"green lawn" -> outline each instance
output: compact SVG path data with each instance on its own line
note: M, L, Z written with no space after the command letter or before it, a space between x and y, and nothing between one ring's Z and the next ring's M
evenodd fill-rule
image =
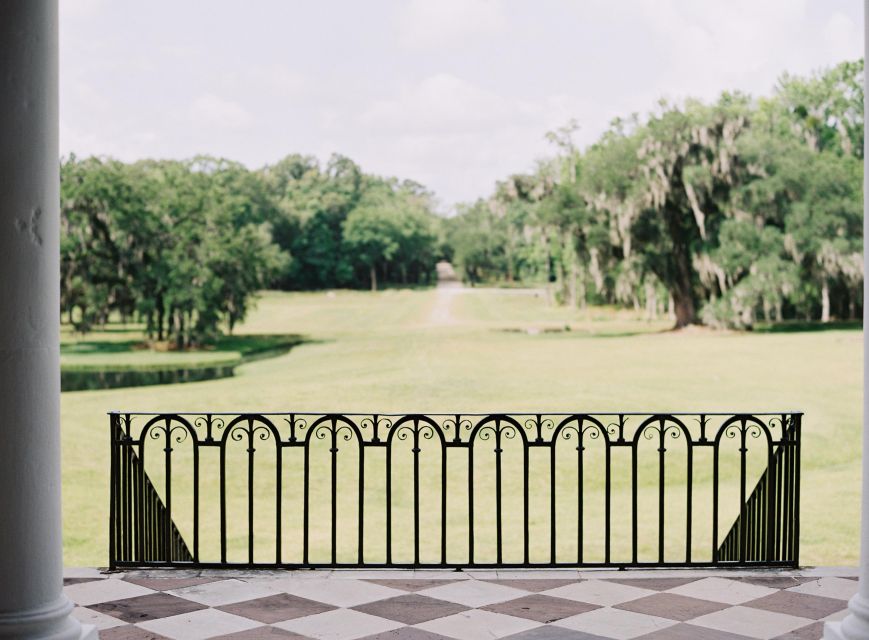
M356 292L290 294L266 292L239 334L300 334L308 341L285 355L240 366L235 378L182 385L67 393L62 398L65 558L67 565L105 565L107 561L108 464L107 411L111 409L214 411L367 411L390 412L585 411L804 410L801 549L805 564L856 564L858 554L862 333L853 329L812 332L720 333L697 329L675 333L666 331L667 322L647 323L629 312L598 309L577 312L547 306L545 296L511 290L453 294L444 302L442 292L393 290L375 294ZM143 355L123 348L104 356L119 362L131 356L135 365ZM136 342L136 334L118 332L117 342ZM207 354L155 354L197 358ZM367 484L373 493L380 490L376 482ZM105 336L87 340L111 343Z

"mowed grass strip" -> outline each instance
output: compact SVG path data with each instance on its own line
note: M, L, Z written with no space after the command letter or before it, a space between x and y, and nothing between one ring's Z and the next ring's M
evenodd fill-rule
M190 384L69 393L62 395L65 562L69 565L106 565L108 545L108 410L175 411L455 412L554 411L806 411L803 432L801 559L804 564L855 565L858 554L862 332L852 329L819 332L723 333L701 330L666 332L667 320L649 323L630 314L607 309L570 310L548 306L544 295L489 290L446 295L436 291L265 293L239 334L300 334L311 341L282 356L240 366L235 378ZM266 447L257 453L257 560L274 557L274 465ZM366 557L382 557L385 520L383 471L374 454L366 462L366 498L373 507L366 507ZM532 459L531 557L541 559L548 553L548 461ZM230 472L239 475L229 496L231 559L241 560L246 546L246 455L233 453ZM339 525L341 558L351 558L356 534L356 466L339 465ZM284 464L283 542L290 556L300 551L301 478L298 467ZM575 471L559 471L559 559L576 556ZM614 460L613 552L621 555L629 544L630 467ZM680 515L684 508L683 465L668 466L668 482L673 481L665 545L670 558L680 556L685 544ZM521 501L521 474L505 473L505 513L511 526L505 532L505 553L514 559L523 542L516 518ZM411 466L398 466L392 482L405 489L394 497L399 513L393 528L397 557L409 557L407 481ZM695 553L701 557L709 552L709 483L695 470ZM586 558L593 560L600 555L602 501L587 500ZM461 557L466 539L467 513L457 499L447 515L451 548ZM483 506L477 513L479 560L491 557L494 521ZM183 494L191 479L182 472L172 476L179 524L186 532L191 518ZM310 533L317 559L327 554L330 535L327 508ZM641 520L641 555L652 560L657 546L655 518ZM458 450L451 450L450 491L459 496L468 479ZM325 510L331 487L326 465L315 475L316 509ZM215 548L217 512L202 512L203 551ZM655 474L641 472L641 500L656 514ZM202 488L217 495L216 465L203 464ZM601 466L590 462L584 478L587 487L602 486ZM425 509L425 531L439 531L439 509ZM438 536L425 537L425 558L437 552ZM492 488L480 485L478 506L492 500ZM437 454L423 464L423 472L437 476ZM435 307L449 304L449 324ZM426 505L438 497L426 494Z

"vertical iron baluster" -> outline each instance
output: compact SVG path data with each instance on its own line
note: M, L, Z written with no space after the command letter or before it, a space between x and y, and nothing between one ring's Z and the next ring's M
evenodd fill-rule
M796 567L799 566L799 554L800 506L800 474L801 420L802 414L793 414L792 417L794 425L794 445L795 449L794 472L794 509L793 513L794 525L794 543L792 564Z
M693 449L694 445L689 433L686 437L687 439L687 467L686 492L686 562L690 564L692 556L692 540L693 496Z
M109 524L109 570L115 570L117 565L116 548L116 542L118 535L127 529L117 521L118 514L117 499L119 493L118 489L121 482L117 461L117 418L114 414L110 414L110 501ZM129 488L121 486L121 492Z
M386 565L392 565L392 445L393 433L391 433L387 442L386 453L386 476L385 480L386 484Z
M129 526L133 526L132 510L134 506L134 497L129 489L122 494L120 508L122 521ZM127 447L126 452L121 459L121 475L125 480L124 484L131 485L130 479L133 475L131 449ZM130 555L131 535L124 535L121 540L122 544L122 553L125 557Z
M280 437L276 436L276 488L275 492L276 498L276 565L282 564L282 480L283 472L282 468L283 462L283 444Z
M220 444L219 451L220 499L220 533L221 563L226 564L227 560L227 537L226 522L227 518L226 509L226 446L228 433L227 429Z
M303 450L304 451L303 458L303 512L303 564L307 566L310 564L309 559L309 504L310 500L309 495L310 489L309 485L310 469L309 459L310 457L310 445L312 432L309 431L305 439Z
M447 501L447 463L448 449L446 446L446 440L437 439L441 444L441 564L446 564L447 552L447 510L448 506Z
M604 433L605 461L605 557L605 561L608 565L611 560L611 450L607 434Z
M523 561L526 566L530 562L529 519L529 448L523 437L522 441L523 451Z
M469 565L473 566L474 562L474 453L473 436L468 443L468 491L469 539L469 549L468 553L469 561Z
M790 562L792 559L791 551L792 552L791 542L792 530L791 520L792 482L793 478L792 474L791 455L792 450L791 433L789 431L787 444L785 448L784 459L785 492L784 511L784 517L783 519L785 530L783 542L783 551L784 559Z
M659 424L659 476L658 529L658 552L659 564L664 562L665 510L665 455L666 451L665 444L666 426L664 418L661 418Z
M338 450L337 441L337 419L333 417L331 421L332 422L331 439L332 444L331 453L331 555L331 561L333 565L336 564L337 556L337 454Z
M635 565L638 561L638 489L637 485L638 481L637 455L638 449L638 439L636 436L631 446L632 460L632 556L632 561Z
M247 483L248 493L248 563L253 566L254 560L254 467L255 463L254 430L254 422L252 418L248 418L248 479Z
M557 438L555 434L549 444L550 454L550 563L555 565L557 558L556 546L557 544L557 521L556 498L556 442Z
M495 441L496 471L495 485L496 489L496 556L498 564L502 564L502 506L501 483L502 472L501 463L501 438L500 419L496 419Z
M719 449L720 439L716 438L713 445L713 472L712 495L712 564L718 564L719 560L718 535L719 479Z
M782 553L783 551L782 540L784 528L782 523L784 518L783 499L784 494L783 479L783 464L785 444L785 428L783 427L782 433L776 457L776 493L775 516L775 527L776 531L775 540L775 559L780 561L783 558Z
M741 421L740 438L740 505L739 528L739 538L740 542L739 553L739 561L744 564L746 560L747 537L746 524L746 489L747 441L747 428L746 421L743 417Z
M358 542L357 561L359 565L363 565L364 551L364 504L365 482L365 462L364 453L365 443L360 431L359 437L358 448L359 479L358 484L359 489L358 498Z
M145 435L144 430L140 435L138 444L139 448L139 453L136 468L130 468L130 473L135 473L137 478L139 494L137 507L138 513L138 528L140 532L140 556L144 561L146 548L146 535L148 541L153 537L150 530L147 526L145 515L145 503L147 495L145 488L145 476L144 472L145 458L144 441ZM126 463L131 466L135 458L130 455L127 459ZM130 442L130 454L133 454L132 442Z
M419 552L420 523L419 510L419 500L420 496L419 487L419 455L420 451L419 440L419 419L413 418L413 446L412 450L413 456L413 494L414 540L413 544L414 548L414 565L418 566L420 561Z
M583 564L583 544L584 532L583 528L584 520L584 506L583 502L584 498L584 444L583 419L579 418L577 428L577 468L578 472L577 487L577 564Z
M200 525L199 520L200 516L199 509L199 487L200 483L199 474L199 446L198 437L195 437L192 442L193 452L193 532L194 539L193 562L198 564L200 560L199 547L199 541Z
M171 441L171 419L166 417L165 428L166 443L165 454L166 474L165 478L166 494L166 516L164 526L164 551L165 555L164 560L171 563L172 557L172 552L170 542L171 532L170 528L172 520L171 517L172 497L171 482L171 470L172 472L171 457L172 450Z

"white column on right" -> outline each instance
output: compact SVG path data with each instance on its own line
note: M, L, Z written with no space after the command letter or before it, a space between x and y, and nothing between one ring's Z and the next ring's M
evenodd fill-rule
M865 330L869 323L869 285L866 277L869 273L869 202L869 195L866 190L869 183L869 166L864 161L864 224L863 228L864 248L864 294L863 315L864 337L863 419L862 448L861 552L859 585L857 594L849 601L849 615L842 622L828 622L825 627L824 639L829 640L869 640L869 366L869 342L866 338ZM864 60L869 60L869 0L864 0ZM869 105L864 100L864 122L869 122ZM864 95L869 95L869 81L864 71ZM869 145L864 134L864 158L869 157Z

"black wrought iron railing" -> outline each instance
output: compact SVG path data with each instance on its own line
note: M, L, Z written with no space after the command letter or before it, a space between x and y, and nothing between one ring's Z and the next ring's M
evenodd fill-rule
M799 557L799 495L800 413L538 414L209 414L112 412L111 451L110 567L146 566L231 567L544 567L797 566Z
M120 545L112 550L112 557L132 557L133 553L144 562L160 562L168 557L181 562L193 562L193 556L170 515L170 509L166 506L146 473L134 447L112 446L112 513L117 525L113 529L112 543ZM131 535L115 535L123 530Z
M724 562L761 562L770 559L796 558L799 539L799 483L792 480L799 470L799 419L785 428L783 436L784 445L769 451L768 465L758 480L749 497L745 500L744 485L741 485L741 499L742 507L739 517L732 525L718 551L718 559Z

